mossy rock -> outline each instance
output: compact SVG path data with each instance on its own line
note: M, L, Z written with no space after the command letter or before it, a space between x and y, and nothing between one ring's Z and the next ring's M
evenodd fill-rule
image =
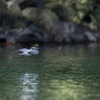
M24 8L26 9L22 10L22 15L29 19L31 19L36 20L39 15L40 11L40 9L32 7L27 7L29 8Z
M20 15L18 16L22 15L21 9L20 9L19 5L14 3L14 4L11 5L8 10L9 10L9 13L11 13L15 15Z
M46 30L47 29L49 31L53 25L53 24L59 20L58 16L52 11L49 9L44 9L44 11L43 9L38 17L38 21L39 19L40 21L44 26Z

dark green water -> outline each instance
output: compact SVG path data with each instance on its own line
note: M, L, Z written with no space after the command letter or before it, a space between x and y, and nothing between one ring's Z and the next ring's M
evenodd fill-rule
M1 47L0 50L0 100L99 100L100 98L100 46L96 45L84 46L75 45L77 46L43 46L39 47L39 49L40 53L38 55L34 56L21 56L16 53L12 51L17 50L23 47Z

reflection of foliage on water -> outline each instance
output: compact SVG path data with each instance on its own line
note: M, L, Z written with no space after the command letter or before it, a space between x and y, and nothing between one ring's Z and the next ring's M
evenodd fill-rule
M17 73L11 72L13 71L4 70L0 70L0 87L1 85L0 90L0 99L3 100L18 100L21 94L21 89L19 85L20 85L19 80L18 79L20 75Z
M50 80L55 79L62 80L71 79L77 82L79 82L80 85L82 81L86 87L87 86L89 85L92 86L93 84L93 83L97 82L98 78L100 77L98 73L99 73L99 68L99 64L97 64L98 66L96 66L96 62L98 63L98 57L95 57L94 59L94 53L93 49L88 49L88 48L84 50L84 48L83 47L79 48L70 48L69 51L67 46L65 47L62 46L62 50L60 50L56 47L48 48L46 48L43 54L44 58L42 60L41 58L42 65L38 64L38 65L42 67L42 68L39 74L43 74L42 75L42 76L40 75L40 78L44 80ZM52 56L52 60L51 58ZM46 56L47 55L49 56ZM44 63L45 62L47 63Z
M98 62L98 57L95 57L94 59L94 51L86 48L84 50L83 46L82 48L78 48L74 50L73 49L67 50L69 49L65 47L64 49L62 46L62 50L58 50L58 48L54 47L50 48L49 46L47 50L46 48L43 54L44 58L41 59L42 65L38 64L40 66L41 70L40 72L39 70L39 80L42 80L39 82L40 94L39 92L40 98L40 99L49 100L53 99L62 100L60 99L65 100L67 99L72 100L82 100L86 99L90 100L92 96L93 99L99 99L99 98L100 94L97 93L99 93L99 89L97 92L97 87L99 87L99 83L100 79L99 78L100 76L98 72L100 71L99 68L99 66L95 66L96 63L97 62ZM52 57L52 59L49 58ZM96 85L93 84L96 83ZM96 62L92 62L95 61L96 61ZM98 95L99 95L99 96L95 96ZM98 65L100 65L99 63ZM49 56L46 56L47 55ZM47 63L44 63L45 62Z
M42 98L46 98L43 100L53 100L51 99L58 100L68 100L66 99L71 100L83 100L88 99L86 100L91 100L91 96L93 99L99 99L100 95L98 90L97 92L97 88L94 87L91 91L91 88L93 87L87 86L89 87L83 86L83 83L79 84L77 84L79 83L69 79L67 80L54 80L56 79L49 81L48 83L45 81L41 83L41 87L42 87L40 95L40 99L42 100Z
M41 85L43 88L41 91L42 93L40 95L41 98L39 99L46 98L43 100L53 100L51 99L58 100L66 100L67 99L72 100L76 100L80 99L79 95L81 91L81 93L85 93L85 87L80 85L76 85L77 83L71 80L63 81L65 80L60 81L62 80L51 80L50 82L46 83L47 82L42 82ZM84 96L83 98L85 98Z

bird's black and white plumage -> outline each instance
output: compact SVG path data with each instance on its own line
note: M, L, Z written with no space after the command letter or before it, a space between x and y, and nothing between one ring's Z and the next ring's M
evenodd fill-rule
M39 52L38 48L34 47L32 47L29 49L23 48L16 51L16 52L21 51L22 53L18 55L25 55L26 56L35 55L39 54Z

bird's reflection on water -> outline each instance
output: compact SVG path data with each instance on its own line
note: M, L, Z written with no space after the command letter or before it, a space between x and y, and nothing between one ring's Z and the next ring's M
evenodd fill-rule
M35 100L33 99L37 98L36 92L37 94L38 90L38 79L37 81L38 75L37 74L33 74L32 72L32 74L26 73L24 74L23 74L21 78L20 79L20 80L22 84L22 93L23 93L20 98L20 100Z

